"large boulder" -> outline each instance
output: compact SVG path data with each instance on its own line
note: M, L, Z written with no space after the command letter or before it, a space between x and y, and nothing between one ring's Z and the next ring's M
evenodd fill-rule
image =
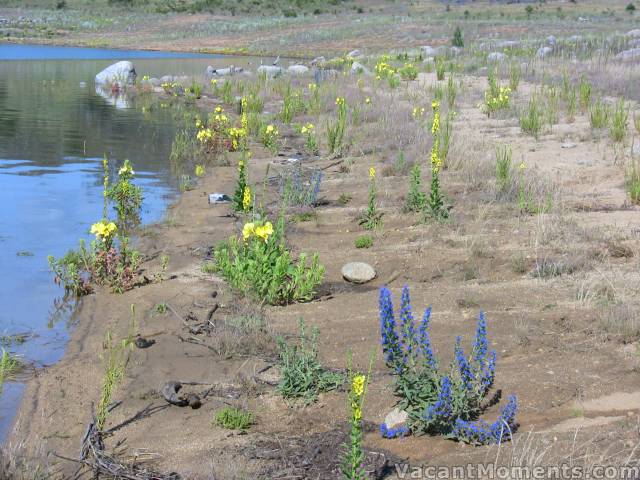
M107 67L96 75L95 80L96 84L108 84L112 83L127 84L134 84L137 76L136 71L132 62L128 61L121 61Z
M258 74L265 74L267 77L272 78L276 77L282 74L282 68L278 66L270 65L260 65L257 70Z
M504 41L500 41L496 42L495 47L503 49L504 48L515 48L521 45L519 41L509 40L502 40Z
M626 36L637 38L635 37L640 37L640 29L634 29L626 33Z

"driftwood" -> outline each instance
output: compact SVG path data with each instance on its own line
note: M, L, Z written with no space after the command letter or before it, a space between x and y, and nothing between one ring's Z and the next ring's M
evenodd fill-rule
M165 407L156 407L148 406L129 419L107 431L102 431L98 428L96 416L92 413L92 418L82 439L79 459L74 459L55 454L59 458L80 464L73 478L77 480L86 475L85 467L92 471L94 479L99 479L101 475L122 480L181 480L181 475L175 472L165 473L157 472L141 464L122 461L113 454L106 452L104 438L123 426L150 415ZM116 403L110 410L118 406Z

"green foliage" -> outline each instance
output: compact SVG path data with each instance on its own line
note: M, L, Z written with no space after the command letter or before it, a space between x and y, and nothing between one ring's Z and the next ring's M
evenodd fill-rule
M367 208L360 217L359 222L360 225L367 230L373 230L382 228L383 221L382 223L383 212L380 212L377 206L377 190L375 169L371 166L370 171L370 179L369 196Z
M590 112L590 124L592 129L602 129L607 127L609 123L610 112L609 107L605 104L599 96L591 107Z
M543 123L543 114L539 99L535 94L529 100L527 108L520 113L519 120L520 126L522 131L531 135L536 139L538 139L542 129Z
M355 247L359 249L365 248L370 248L373 244L373 238L369 235L363 235L356 237L356 238L354 242Z
M500 110L507 109L510 104L510 97L511 91L509 87L500 86L495 76L493 69L489 71L488 78L488 89L485 93L484 97L484 101L481 108L487 116L491 116L494 113Z
M591 85L587 79L583 76L580 81L579 88L580 105L583 112L585 112L588 110L591 103Z
M226 429L235 430L247 430L254 422L254 417L253 413L234 407L227 406L216 412L214 420L215 424Z
M398 71L403 81L404 80L415 80L418 75L418 70L413 63L405 63Z
M610 134L613 141L617 142L621 142L625 139L627 132L629 112L628 108L626 106L624 98L620 98L617 103L611 117Z
M455 108L455 103L457 95L457 88L453 76L454 75L450 75L447 82L447 86L446 90L447 94L447 102L450 112Z
M575 88L571 88L568 92L566 98L566 105L567 123L571 123L575 121L575 116L577 108L577 96Z
M122 218L120 214L134 216L138 218L141 198L141 192L129 182L134 172L128 163L120 169L118 182L114 187L110 187L109 180L108 161L105 156L103 163L104 172L103 189L103 219L92 225L91 232L96 235L88 248L84 240L80 240L78 249L70 251L59 259L49 256L48 261L56 283L63 286L67 295L80 296L93 292L93 285L109 286L113 292L120 293L133 287L135 276L139 266L139 252L129 249L129 240L125 231L127 218ZM119 221L124 224L120 228L108 219L109 201L113 198L116 202L116 208L119 213Z
M283 106L280 114L280 118L284 124L289 124L295 116L303 112L305 108L300 92L292 90L290 83L288 83L283 96Z
M444 80L445 76L445 64L444 60L440 57L436 57L435 60L436 77L438 81L440 81Z
M509 72L509 87L512 92L516 92L518 88L520 82L521 76L521 66L515 62L511 64Z
M309 339L306 335L305 322L301 319L299 324L300 328L299 343L290 345L281 337L277 338L279 354L279 366L283 377L278 387L278 392L285 398L301 398L308 402L314 402L320 393L336 389L344 383L344 377L342 373L330 371L323 367L319 361L318 356L317 340L319 333L318 328L313 328Z
M461 48L464 47L464 43L463 39L462 32L459 26L458 25L454 31L454 32L452 40L452 46Z
M365 453L363 447L363 441L364 435L362 418L365 399L370 376L370 370L367 376L350 371L349 374L349 382L351 386L347 397L347 401L349 412L349 422L350 426L349 439L342 461L341 470L344 479L349 480L364 480L369 478L369 476L362 466L365 458Z
M3 385L6 380L10 379L21 369L22 365L20 361L6 350L2 347L2 354L0 357L0 395L3 389Z
M496 184L500 192L504 192L508 190L511 184L512 153L511 147L507 145L499 145L496 149Z
M133 334L130 332L129 336L121 341L114 343L112 333L109 329L106 334L105 345L107 355L100 397L96 413L97 427L99 431L103 431L115 389L124 377L126 367L129 361L130 351L133 344ZM132 315L135 311L134 307L132 304Z
M557 89L554 87L550 87L546 90L545 95L546 102L545 109L545 116L546 120L550 127L551 127L559 122L559 97Z
M343 193L345 192L341 193L338 199L338 203L342 205L346 205L351 201L352 197L352 195L347 193Z
M636 8L634 4L631 2L627 4L625 8L626 11L631 14L635 12Z
M636 161L632 161L630 166L626 172L625 186L628 194L631 200L635 203L640 203L640 168L639 170Z
M423 191L420 165L416 162L413 166L410 172L410 184L408 194L405 203L405 210L411 212L421 212L425 209L427 200L426 195Z
M316 288L323 281L324 267L320 265L317 253L312 256L311 262L307 266L307 254L301 253L295 263L284 243L284 220L282 216L274 230L269 221L258 221L245 224L242 240L234 237L216 246L214 254L216 271L235 289L246 295L250 295L270 304L283 304L299 301L309 301L314 297Z
M132 226L139 224L140 220L140 211L143 199L141 187L134 185L132 180L135 173L133 170L129 160L125 160L123 166L119 169L117 182L109 187L106 191L106 195L109 200L113 202L117 215L117 223L120 234L126 236Z
M235 212L245 212L249 209L245 207L246 203L245 198L245 193L248 186L247 168L248 156L244 151L241 158L238 163L238 175L236 183L236 187L232 201L232 207Z
M329 155L338 155L342 154L344 138L346 128L347 112L347 106L344 97L339 97L336 99L337 111L337 117L335 121L327 124L327 139Z

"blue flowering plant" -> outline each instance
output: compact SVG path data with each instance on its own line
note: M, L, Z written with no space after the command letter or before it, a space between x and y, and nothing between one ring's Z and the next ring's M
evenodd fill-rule
M496 351L489 350L486 319L482 311L478 318L475 336L470 355L466 355L460 337L456 338L453 363L442 373L432 346L429 332L431 313L431 307L427 308L419 322L415 321L412 311L409 289L405 286L402 291L399 315L396 321L391 292L386 287L381 289L379 301L381 340L385 362L395 376L394 393L399 398L398 407L408 413L408 430L389 429L385 424L381 426L381 434L388 438L409 434L440 434L473 444L485 444L501 442L509 438L515 429L515 415L517 411L517 400L515 396L510 397L495 423L490 424L478 419L488 404L485 400L494 382L496 359Z

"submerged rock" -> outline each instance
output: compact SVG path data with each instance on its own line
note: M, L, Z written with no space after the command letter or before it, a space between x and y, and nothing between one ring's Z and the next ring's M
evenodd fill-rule
M343 265L341 272L344 279L352 283L361 284L366 283L372 280L376 277L376 273L373 267L366 263L362 262L351 262Z
M127 84L132 84L135 82L137 75L133 63L129 61L121 61L111 65L100 72L95 77L95 82L98 84L118 83Z

